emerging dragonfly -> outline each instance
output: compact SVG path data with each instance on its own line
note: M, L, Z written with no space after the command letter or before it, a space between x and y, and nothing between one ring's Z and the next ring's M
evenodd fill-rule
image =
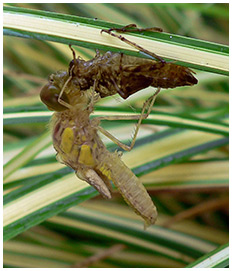
M74 58L69 65L69 71L60 71L51 75L48 84L43 87L40 95L42 100L50 110L56 111L53 115L51 122L51 126L53 137L53 145L57 152L57 160L74 169L77 176L88 183L93 186L106 198L111 198L112 187L109 181L113 182L126 201L134 210L139 215L145 220L145 227L155 223L157 216L157 211L149 195L143 185L130 169L121 161L121 152L110 153L106 148L98 134L98 130L101 132L125 150L131 150L135 141L141 121L147 117L150 112L161 87L175 87L181 85L192 85L198 83L193 75L191 70L174 64L167 63L159 57L155 55L158 61L152 60L146 60L117 53L106 52L102 57L98 52L95 58L89 61L85 61L75 57L75 53L72 49ZM124 99L133 93L150 85L158 87L154 95L145 102L141 114L136 116L122 116L98 117L90 120L89 116L93 112L95 104L99 98L119 93ZM120 119L137 119L138 122L134 136L130 146L125 145L100 126L101 119L109 120ZM115 36L111 31L118 30L125 32L126 27L119 29L111 29L105 32ZM174 66L174 72L167 72L173 68ZM125 41L123 37L119 36L121 40Z

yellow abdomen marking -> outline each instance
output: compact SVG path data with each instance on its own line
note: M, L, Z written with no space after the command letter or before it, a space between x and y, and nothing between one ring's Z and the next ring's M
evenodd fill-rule
M93 158L91 149L89 145L82 145L81 148L79 157L78 162L82 164L84 164L90 166L94 166L95 164L94 158Z
M110 181L111 179L111 171L109 169L105 168L105 165L101 167L100 170L104 176L105 175Z
M70 153L71 150L74 143L74 134L72 129L68 127L64 130L64 131L62 135L61 144L61 149L66 153Z

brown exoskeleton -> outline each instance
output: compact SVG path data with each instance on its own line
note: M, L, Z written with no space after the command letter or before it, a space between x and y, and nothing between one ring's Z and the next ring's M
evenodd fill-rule
M119 32L136 31L142 31L143 29L134 28L130 29L131 27L135 27L137 25L129 25L120 29L114 28L107 30L101 30L127 43L157 60L145 59L127 55L120 53L113 53L109 51L102 55L97 51L96 57L88 61L75 57L75 53L73 50L73 60L70 62L69 69L72 73L73 79L77 85L81 90L89 89L95 81L95 91L99 93L101 97L110 96L118 93L124 100L134 93L149 86L160 88L173 88L181 86L192 85L197 84L197 80L193 75L193 71L188 68L172 63L168 63L163 59L155 54L124 38L123 36L112 33L113 29ZM148 28L148 30L162 31L158 28Z
M110 180L114 183L126 201L134 210L139 215L145 220L145 227L155 223L157 216L157 211L149 195L143 185L130 169L121 161L121 154L116 152L111 154L106 148L98 134L98 130L101 132L125 150L131 150L134 144L141 121L148 116L155 101L155 99L161 88L173 88L182 85L192 85L198 83L190 69L166 62L161 58L152 53L149 53L158 59L158 61L137 58L117 53L108 52L101 56L98 52L94 59L87 61L75 57L75 53L72 49L74 58L71 62L69 68L69 72L61 71L51 75L48 83L41 91L41 99L47 106L51 110L55 111L51 123L51 127L53 134L53 145L57 152L57 160L74 169L78 177L96 188L104 197L111 198L111 189ZM120 116L100 117L90 120L89 116L93 112L95 104L100 97L110 96L118 93L125 99L132 94L150 85L158 88L153 96L148 99L144 104L141 115L135 116ZM99 125L102 119L108 120L121 119L139 119L134 137L130 146L123 144ZM114 36L111 29L106 32ZM118 36L121 40L125 41L124 37ZM119 30L124 32L127 27ZM141 49L137 44L136 47Z

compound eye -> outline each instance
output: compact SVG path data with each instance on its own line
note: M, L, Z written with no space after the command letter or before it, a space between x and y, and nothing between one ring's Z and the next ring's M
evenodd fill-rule
M59 103L58 100L61 89L58 87L50 83L47 83L42 89L40 93L40 97L42 102L47 106L49 110L56 111L63 111L67 109L67 108ZM62 96L62 100L68 103L68 99L65 93L63 93Z

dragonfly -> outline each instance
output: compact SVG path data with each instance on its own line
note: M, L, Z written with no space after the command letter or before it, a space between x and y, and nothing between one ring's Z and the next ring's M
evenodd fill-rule
M144 220L144 228L154 224L157 218L157 210L152 200L147 191L141 182L136 176L125 164L121 159L122 153L118 151L112 153L108 151L101 138L99 132L108 137L120 147L128 151L133 148L142 120L148 117L152 109L156 98L161 89L167 87L175 87L181 85L178 82L182 81L182 85L192 85L197 83L197 79L193 75L190 69L170 63L166 63L163 59L155 55L156 60L144 60L118 53L107 52L101 57L98 51L96 55L91 61L86 61L80 58L76 58L74 50L70 47L73 53L73 59L70 63L68 71L59 71L50 75L49 81L42 89L40 95L42 102L47 106L49 110L55 111L50 122L50 128L52 132L53 145L57 153L56 157L58 161L74 169L75 173L77 177L93 186L105 198L110 199L112 195L111 180L130 207ZM99 99L118 93L125 99L134 93L148 86L149 85L157 87L155 93L144 103L141 114L132 116L113 116L97 117L90 119L90 115L93 113L95 105ZM126 145L100 126L101 120L117 120L120 119L131 119L138 120L135 132L130 146ZM173 73L166 81L167 71L171 66L175 68L175 74L180 74L179 79L172 84L166 85L164 84L171 80ZM103 30L111 35L113 30L119 30L117 29ZM125 27L120 29L123 33L129 27ZM163 74L161 79L157 77L159 73ZM157 72L158 67L162 70ZM124 41L121 36L118 37Z

